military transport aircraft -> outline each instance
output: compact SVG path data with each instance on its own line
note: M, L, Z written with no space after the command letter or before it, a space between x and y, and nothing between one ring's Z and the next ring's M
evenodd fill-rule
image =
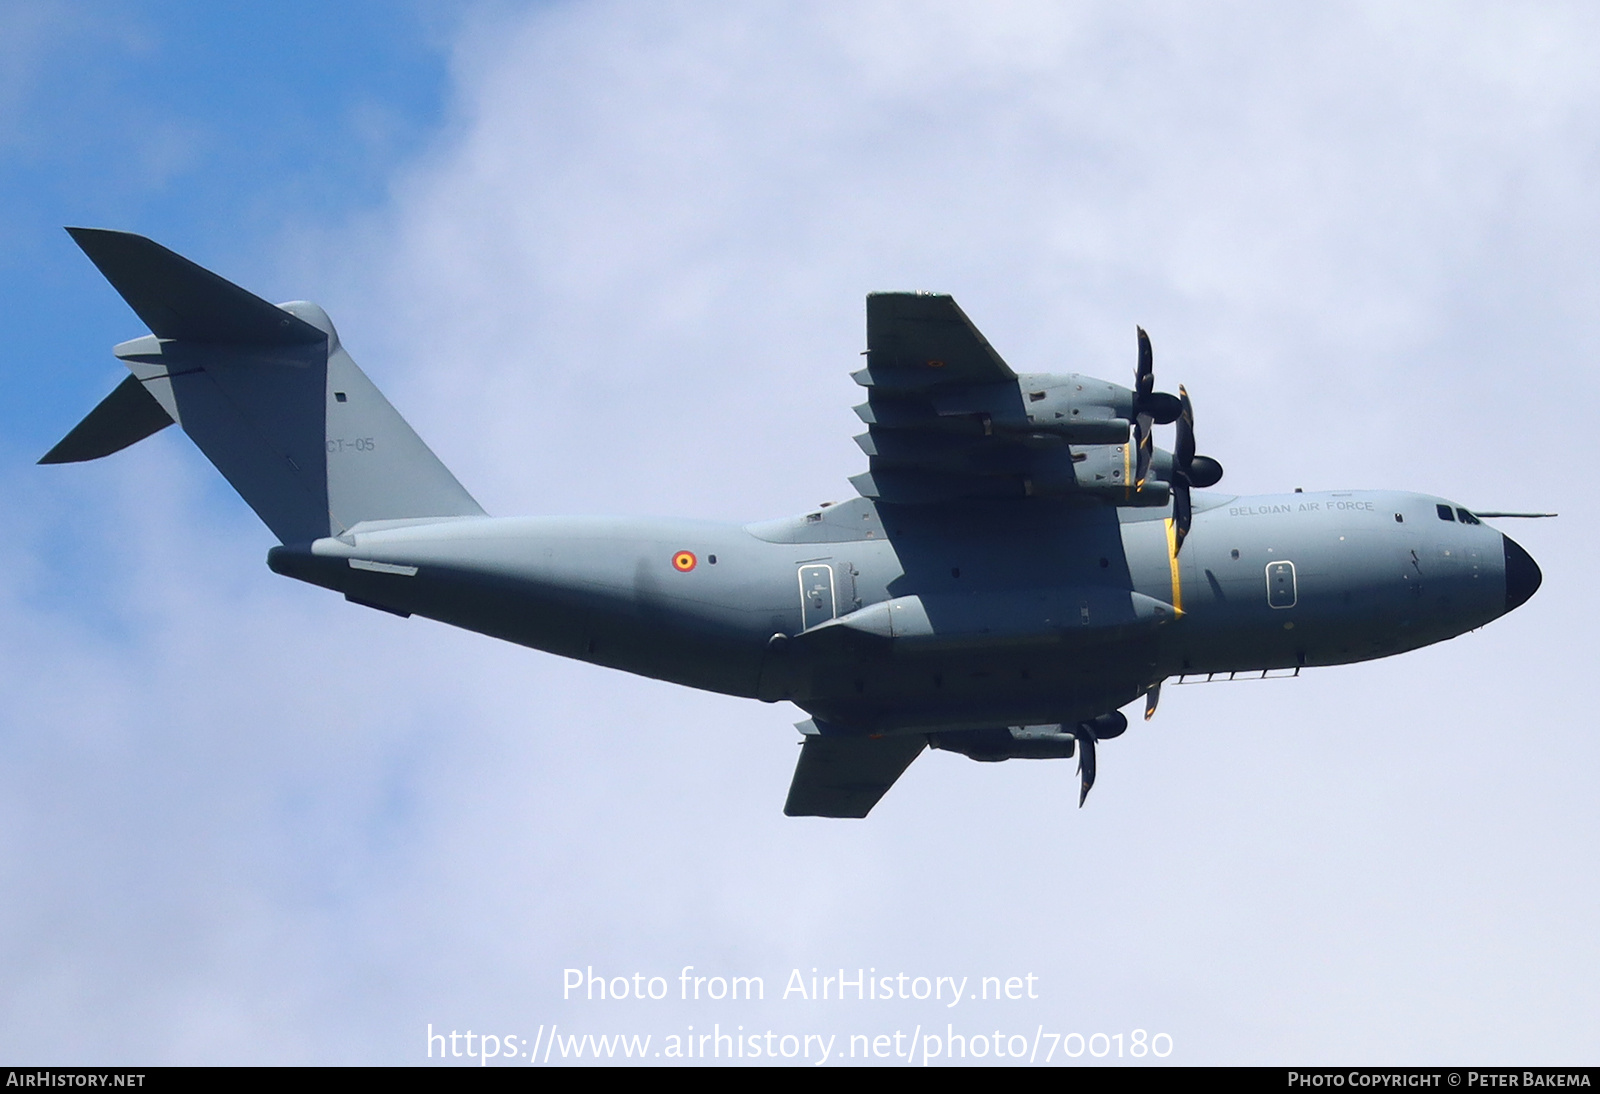
M275 306L138 234L69 228L72 237L153 333L114 347L132 373L40 462L98 459L177 422L281 542L266 557L271 569L401 617L416 614L541 650L705 690L795 704L808 713L786 814L863 818L926 746L982 760L1078 756L1081 806L1095 778L1097 744L1127 729L1120 708L1144 696L1148 719L1168 678L1286 671L1386 657L1476 629L1527 601L1543 579L1534 559L1480 517L1449 499L1387 490L1242 496L1197 493L1223 477L1218 461L1196 454L1190 398L1155 391L1150 341L1140 329L1133 388L1074 374L1014 373L947 294L889 292L868 296L862 437L870 469L851 480L861 496L792 517L742 525L664 519L489 517L353 362L323 309L301 300ZM1172 451L1153 447L1155 425L1176 425Z

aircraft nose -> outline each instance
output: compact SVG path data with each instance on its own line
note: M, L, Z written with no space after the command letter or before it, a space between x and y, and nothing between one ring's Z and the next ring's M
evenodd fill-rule
M1526 602L1542 584L1542 572L1534 560L1524 549L1508 536L1502 534L1505 565L1506 593L1505 612L1509 612Z

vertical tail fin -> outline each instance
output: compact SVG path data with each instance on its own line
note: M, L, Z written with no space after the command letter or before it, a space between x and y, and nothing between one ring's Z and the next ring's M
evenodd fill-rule
M153 333L114 348L134 375L110 396L40 462L87 460L115 452L175 420L283 543L299 543L342 532L362 521L484 515L482 509L343 350L331 321L319 306L301 301L275 306L142 236L108 230L72 228L69 233Z

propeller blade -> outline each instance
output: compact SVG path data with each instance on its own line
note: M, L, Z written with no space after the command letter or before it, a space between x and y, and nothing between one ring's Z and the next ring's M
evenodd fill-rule
M1141 489L1147 479L1153 450L1152 441L1153 418L1144 408L1154 388L1153 365L1153 350L1147 334L1142 327L1136 327L1138 352L1135 379L1135 436L1136 456L1135 489Z
M1172 488L1175 533L1174 558L1178 555L1186 538L1189 533L1192 521L1192 507L1189 482L1175 473Z
M1147 722L1152 719L1159 702L1162 683L1158 682L1146 692L1146 702L1144 718Z
M1192 405L1184 387L1180 384L1179 397L1181 412L1177 421L1177 436L1173 457L1172 488L1175 534L1174 557L1179 553L1192 524L1191 472L1195 457L1194 422Z
M1096 772L1096 741L1093 731L1088 725L1080 725L1076 734L1078 749L1078 772L1080 776L1080 794L1079 805L1081 809L1091 788L1094 784Z
M1142 489L1147 479L1153 455L1152 427L1153 421L1151 414L1139 413L1136 419L1136 464L1135 489Z
M1182 409L1177 421L1177 438L1174 450L1174 465L1187 479L1195 454L1194 419L1192 405L1184 387L1179 385L1179 401Z
M1137 327L1138 353L1138 362L1136 370L1136 383L1135 390L1141 403L1153 392L1154 385L1153 372L1153 352L1148 336L1142 327Z

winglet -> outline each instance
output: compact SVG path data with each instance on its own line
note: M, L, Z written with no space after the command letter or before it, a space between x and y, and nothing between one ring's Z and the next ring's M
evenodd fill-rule
M228 345L283 346L315 344L327 338L323 331L145 237L133 233L103 229L68 227L68 233L151 331L160 338Z

